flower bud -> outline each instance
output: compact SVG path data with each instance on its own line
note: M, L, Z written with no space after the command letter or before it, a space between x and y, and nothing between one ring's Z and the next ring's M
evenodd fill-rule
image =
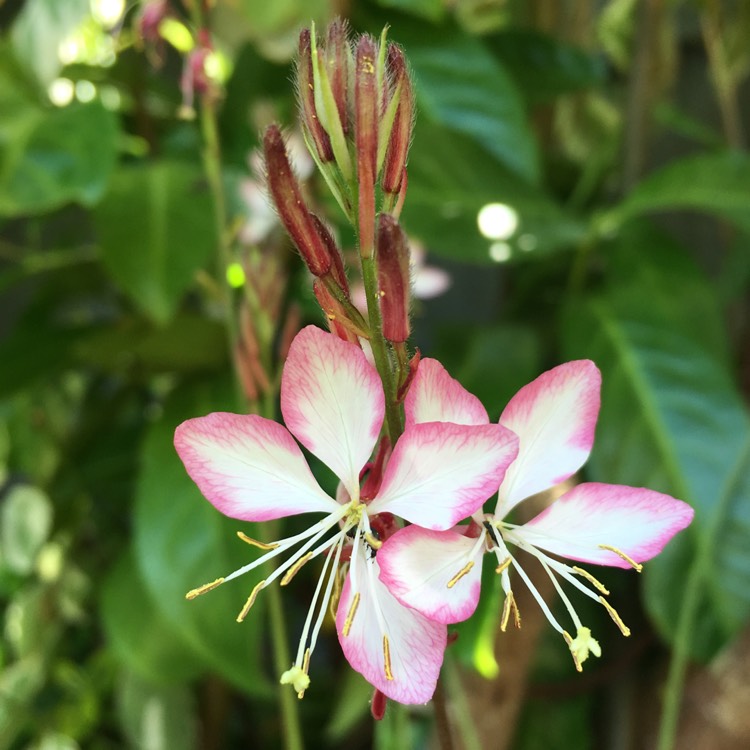
M330 293L321 279L315 279L313 286L313 291L326 317L331 332L343 340L361 346L358 336L354 330L343 322L348 320L346 311L341 303Z
M375 207L375 186L378 140L378 93L376 68L378 52L376 42L372 37L366 35L361 37L357 45L356 56L355 89L356 142L359 191L359 204L358 208L360 251L364 258L371 257L374 241Z
M146 42L156 43L160 41L160 37L159 28L161 23L167 16L169 9L167 0L148 0L143 6L137 21L137 29L140 36Z
M397 393L397 402L403 402L407 394L413 380L417 373L419 364L421 360L421 353L418 348L415 353L409 361L407 371L402 383L398 386Z
M394 88L394 97L398 97L398 103L392 127L388 137L387 148L381 181L382 189L387 193L396 194L400 191L407 161L414 119L414 103L412 85L402 50L391 42L388 47L387 65Z
M387 340L397 343L403 343L409 338L410 330L409 311L410 289L410 264L408 240L396 219L389 214L380 214L378 223L377 258L379 296L384 335Z
M349 296L349 286L345 271L342 255L329 229L315 214L311 214L312 219L318 233L324 242L332 259L331 272L332 277L345 293Z
M349 109L348 102L350 59L351 53L347 33L347 26L343 20L336 18L329 25L326 42L325 57L329 81L343 131L345 135L349 133Z
M279 213L281 221L295 244L312 274L317 277L324 276L331 268L332 258L325 240L319 233L317 226L312 215L308 210L302 198L300 187L293 173L280 129L275 125L270 125L264 135L263 142L268 184L275 205Z
M324 163L332 161L334 156L329 136L321 124L316 111L315 102L313 67L311 51L311 34L309 29L302 29L299 40L299 58L297 64L297 84L301 119L306 131L308 139L315 150L320 161Z

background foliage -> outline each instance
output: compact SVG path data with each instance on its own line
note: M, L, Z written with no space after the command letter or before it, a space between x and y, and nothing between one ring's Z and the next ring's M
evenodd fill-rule
M746 626L750 612L750 299L750 157L747 152L750 4L727 1L449 0L218 0L212 14L213 68L229 226L217 229L211 179L203 164L204 136L179 83L193 41L190 3L172 2L158 41L141 38L137 8L102 0L12 0L0 6L0 594L5 610L0 651L0 748L274 748L281 743L266 610L262 603L241 627L232 622L247 587L230 585L189 604L183 593L245 561L231 524L203 501L172 450L172 430L182 419L235 405L216 258L228 231L238 260L255 257L241 230L260 210L242 200L259 131L274 118L294 128L291 62L300 25L344 14L356 30L377 33L386 22L414 68L418 111L403 224L453 280L448 293L415 309L415 342L482 398L494 419L516 389L548 367L570 358L592 357L604 372L603 409L586 478L665 490L693 504L697 519L642 575L605 577L636 633L622 642L609 622L599 622L606 654L580 678L555 638L534 637L495 648L496 602L490 601L466 624L446 657L448 696L463 747L645 747L689 736L723 748L748 747L750 728L731 689L733 670L750 660ZM300 706L306 747L429 747L431 710L390 711L374 731L369 715L369 689L343 662L330 626L310 691ZM272 234L286 320L321 322L299 261L276 228ZM477 213L490 202L511 207L518 226L489 238L478 230ZM289 633L298 632L307 597L301 584L287 591L284 602ZM313 177L309 193L326 201Z

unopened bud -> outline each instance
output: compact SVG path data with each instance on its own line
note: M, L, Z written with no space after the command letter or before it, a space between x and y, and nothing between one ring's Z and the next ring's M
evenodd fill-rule
M388 214L380 214L378 223L377 258L379 296L383 327L383 333L386 339L392 342L403 343L409 338L410 331L409 310L410 288L410 263L408 239L395 218Z
M351 53L348 39L346 22L338 18L332 21L328 29L325 53L326 66L333 96L343 131L345 135L349 133L349 110L348 103L350 59Z
M167 15L168 11L168 4L167 0L150 0L144 4L142 10L138 18L137 27L140 37L147 42L156 43L160 41L160 37L159 28L161 23Z
M299 40L299 57L297 65L297 83L301 118L310 141L320 160L325 163L333 160L334 156L329 136L321 124L316 111L314 87L313 64L311 52L311 35L309 29L302 29Z
M325 240L319 233L314 219L304 203L299 185L293 173L280 129L274 124L267 128L263 139L268 185L281 220L312 274L317 277L323 276L331 269L332 259Z
M326 317L330 332L343 340L361 346L358 335L348 323L348 319L347 314L342 304L330 293L321 279L315 279L313 285L313 291Z
M374 240L375 206L375 189L378 137L378 96L376 64L378 51L375 40L365 34L358 42L356 53L355 94L356 137L358 181L359 185L359 228L360 250L364 258L371 257Z
M377 687L374 692L371 704L371 712L374 720L379 721L383 719L385 715L387 706L387 697Z
M330 270L333 278L343 291L348 295L349 291L349 286L345 271L342 255L329 229L315 214L311 214L312 219L318 233L324 242L330 255L332 262Z
M396 194L400 191L407 161L414 119L414 102L412 86L403 53L397 45L390 43L388 49L387 64L394 88L394 97L398 96L398 103L391 129L389 133L381 183L383 190L387 193Z
M421 360L421 353L418 348L415 353L409 361L407 371L402 383L399 384L397 392L397 401L402 403L407 394L413 380L417 373L419 364Z

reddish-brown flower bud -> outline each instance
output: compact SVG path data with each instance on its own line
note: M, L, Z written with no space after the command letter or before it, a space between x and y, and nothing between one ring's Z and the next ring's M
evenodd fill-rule
M410 264L408 240L396 219L389 214L380 214L378 224L377 251L377 263L380 306L383 324L383 334L387 340L398 343L406 342L410 333L409 309L410 291Z
M376 176L379 116L377 78L376 68L378 51L376 41L365 34L358 42L356 53L355 98L357 163L359 192L359 228L360 250L364 258L371 257L374 241L375 207L375 192L374 187Z
M161 23L167 16L169 9L167 0L150 0L142 5L142 10L137 21L137 28L140 35L143 40L148 42L157 43L160 39L159 27Z
M350 56L350 50L346 23L337 17L329 24L325 53L325 57L329 80L344 134L349 134L349 107L348 103Z
M321 124L316 111L314 89L313 66L311 50L311 34L309 29L303 29L299 38L299 54L297 64L297 85L301 118L310 140L320 160L325 163L333 160L334 156L329 136Z
M332 258L325 240L319 233L312 215L308 210L303 200L299 184L293 173L280 129L275 125L270 125L265 132L263 142L268 184L274 202L282 222L301 254L312 274L318 277L325 275L331 268Z
M326 225L313 213L312 218L317 230L327 247L332 260L332 264L330 270L333 278L343 291L348 295L349 291L349 286L345 271L342 255L331 233Z
M317 300L326 316L330 331L343 340L361 346L357 334L344 321L348 321L347 314L342 305L327 289L324 282L319 279L315 279L313 286L313 290Z
M414 103L412 85L402 50L396 45L391 42L388 47L387 64L394 89L394 96L399 91L399 101L392 128L389 136L381 183L382 187L385 192L394 194L399 193L407 161L414 119Z
M387 697L377 687L374 692L371 704L371 711L373 719L377 721L382 720L385 716L387 705Z
M421 360L421 353L418 348L415 353L409 361L406 375L403 381L399 386L397 392L397 401L402 402L406 396L413 380L417 373L418 367Z

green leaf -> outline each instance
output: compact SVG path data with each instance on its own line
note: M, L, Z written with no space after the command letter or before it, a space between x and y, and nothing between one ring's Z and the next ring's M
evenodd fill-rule
M674 162L646 177L625 199L622 203L604 216L601 227L607 231L616 227L627 219L638 215L669 210L694 210L709 213L729 220L745 231L750 231L750 155L737 152L720 152L689 157Z
M191 750L198 747L197 726L197 708L190 690L187 686L164 687L151 684L134 675L125 673L121 678L117 693L117 706L120 723L129 741L129 747L140 750Z
M196 653L215 669L252 696L267 695L270 688L261 671L260 635L263 619L263 597L256 603L251 615L241 625L234 621L257 577L249 576L236 583L224 585L193 601L186 601L185 594L195 587L229 573L248 561L253 553L235 537L240 523L221 516L202 496L187 474L173 447L174 428L185 419L232 406L227 387L203 385L177 393L166 406L162 419L151 427L143 445L141 471L137 481L135 519L135 550L139 570L148 591L164 619Z
M130 295L138 306L158 323L166 323L173 314L196 272L209 258L216 245L212 203L198 168L186 163L162 161L123 168L114 175L109 191L94 212L95 225L100 240L104 263L117 283Z
M26 0L14 23L11 36L16 54L36 75L42 84L49 84L57 75L62 66L58 53L59 46L90 12L90 0Z
M112 649L127 668L149 682L159 684L178 682L191 679L205 669L205 663L196 657L179 635L165 620L156 607L145 587L132 552L128 550L120 559L104 581L102 587L101 612L104 629ZM143 638L143 633L148 633L148 638Z
M0 130L0 145L4 146L0 160L0 215L13 216L47 212L73 201L94 205L103 195L116 160L119 128L116 116L97 101L85 104L73 104L63 109L43 108L35 104L25 104L11 111L10 123Z
M446 12L446 6L443 0L378 0L378 4L385 8L391 8L409 13L416 16L435 22L442 20L445 16Z
M0 537L2 558L5 564L20 575L27 575L32 571L36 557L41 547L48 538L52 523L52 506L46 494L36 487L25 485L20 485L12 488L4 498L0 510Z
M667 492L689 502L697 512L692 526L666 547L666 551L645 566L645 603L662 636L671 641L685 639L694 657L708 659L740 629L750 616L750 499L750 422L723 355L724 345L709 345L707 329L695 329L688 314L694 299L690 288L682 289L679 269L649 264L649 248L642 248L638 260L654 277L665 276L655 285L672 291L658 301L632 279L611 284L601 296L584 299L572 309L565 323L568 357L592 357L603 371L602 407L596 442L587 471L594 480L641 486ZM692 589L696 595L690 603L685 590Z
M394 23L392 38L404 47L414 75L419 119L423 118L471 138L513 173L533 183L539 178L537 147L527 120L522 99L511 77L479 40L466 34L453 24L430 26L404 17Z
M602 59L553 37L532 30L513 28L487 36L484 40L492 53L512 76L519 90L529 103L538 103L548 101L560 95L600 85L605 79L605 65Z
M469 137L418 118L409 163L409 183L402 221L407 231L423 240L429 249L445 257L464 262L489 264L497 262L496 248L501 246L507 249L507 260L539 258L574 244L584 235L584 226L566 214L539 188L525 182ZM513 235L501 243L481 236L476 219L481 208L489 203L502 203L513 209L518 215L518 227Z

